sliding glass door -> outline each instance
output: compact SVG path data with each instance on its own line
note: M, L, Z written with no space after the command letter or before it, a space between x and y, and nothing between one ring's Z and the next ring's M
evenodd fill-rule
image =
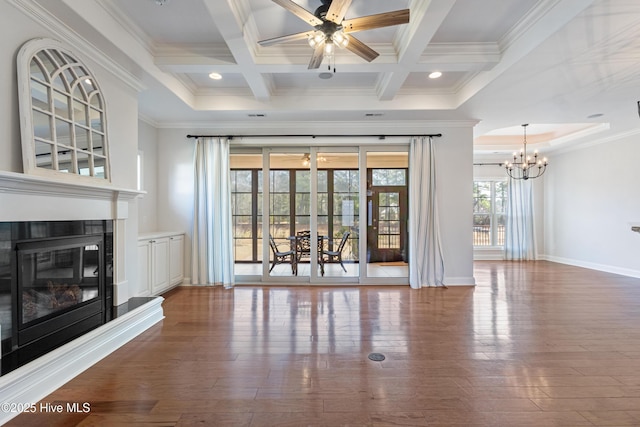
M381 151L360 147L333 146L329 147L261 148L235 150L231 157L231 171L236 279L240 283L270 282L275 283L400 283L408 275L407 252L407 149Z

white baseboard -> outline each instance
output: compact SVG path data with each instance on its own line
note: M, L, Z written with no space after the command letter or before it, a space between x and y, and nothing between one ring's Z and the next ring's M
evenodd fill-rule
M585 261L547 255L542 255L538 259L569 265L615 274L636 278L640 278L640 271L637 270L608 265L589 262Z
M25 365L0 377L0 401L4 404L36 404L42 399L90 367L164 318L162 307L163 298L159 297L101 326ZM0 426L20 414L1 410L0 415Z
M443 281L445 286L449 287L460 286L474 286L476 285L475 278L473 277L445 277Z

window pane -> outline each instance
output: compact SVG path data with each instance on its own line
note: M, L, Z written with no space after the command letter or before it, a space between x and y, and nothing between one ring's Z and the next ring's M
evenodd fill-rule
M45 76L45 72L36 59L35 58L31 60L30 65L30 73L31 77L38 79L45 82L48 80Z
M306 170L301 171L296 171L296 192L310 192L310 171Z
M55 120L56 126L56 142L59 144L63 144L69 146L72 144L70 139L71 135L71 124L61 120L57 119Z
M406 174L404 169L373 169L372 174L372 185L377 186L404 185L406 185Z
M241 216L237 215L233 217L234 227L234 237L239 238L251 238L252 232L252 220L251 216Z
M299 193L295 195L295 215L310 215L310 193L299 194Z
M89 151L90 150L89 141L89 133L88 129L79 127L80 126L75 126L75 136L76 148Z
M232 193L232 214L237 215L251 215L252 209L252 195L249 193Z
M36 55L40 60L44 66L49 76L53 75L54 71L58 68L53 63L49 57L45 52L46 51L41 51L36 54Z
M87 111L87 106L84 104L74 99L73 102L74 112L73 110L75 124L76 123L87 127L87 117L86 119Z
M104 132L103 127L102 113L101 112L94 109L95 108L91 108L89 109L90 113L90 116L91 128L96 131L100 132Z
M66 119L70 119L69 108L70 98L66 95L65 95L55 90L53 91L54 99L54 111L57 116Z
M300 231L306 231L310 230L310 217L308 216L296 216L295 219L296 223L295 224L295 231L296 233Z
M81 175L86 176L90 176L90 158L89 154L80 152L76 153L78 165L78 173Z
M31 90L32 106L49 112L49 96L48 87L44 85L33 80L31 80Z
M271 217L270 232L274 238L286 238L290 236L290 225L289 216L278 216L272 215Z
M101 97L99 93L94 93L90 98L90 105L96 108L102 110L102 108L103 110Z
M38 111L33 110L32 113L33 117L34 135L37 138L45 139L50 141L53 140L51 129L51 117Z
M318 215L328 215L328 194L326 193L319 193L318 196Z
M104 139L104 135L96 133L97 132L91 132L92 142L93 153L99 155L105 155L104 147L105 143Z
M36 165L39 167L50 169L52 168L52 145L50 144L38 141L35 141L35 147Z
M318 171L318 192L327 192L328 190L328 184L327 180L328 178L328 174L326 170L320 170L322 171Z
M239 192L251 192L252 188L252 172L249 170L238 170L234 172L235 180L235 184L234 191Z
M284 192L289 193L289 171L271 171L271 182L270 184L272 192Z
M94 176L102 178L106 178L105 174L106 166L106 158L102 157L94 156Z
M284 194L271 194L271 211L272 215L288 215L290 212L290 205L289 194L288 193Z

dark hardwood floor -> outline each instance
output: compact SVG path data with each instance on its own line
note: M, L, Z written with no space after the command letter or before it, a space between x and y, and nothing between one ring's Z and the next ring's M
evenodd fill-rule
M640 280L548 262L532 262L477 262L474 267L477 286L414 290L406 286L328 287L288 287L180 288L168 293L164 305L166 319L44 399L47 403L90 403L89 413L23 414L8 423L14 426L132 425L151 426L317 426L361 425L466 426L640 426ZM373 351L387 357L381 362L367 359Z

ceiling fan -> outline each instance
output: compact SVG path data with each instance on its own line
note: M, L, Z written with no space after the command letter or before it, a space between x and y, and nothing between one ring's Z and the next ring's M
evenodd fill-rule
M314 51L308 69L318 69L324 58L332 55L336 45L349 50L369 62L377 58L380 54L350 34L360 31L408 23L410 15L410 10L406 9L349 19L343 19L353 0L321 0L323 4L312 13L291 0L271 0L275 3L286 9L301 19L313 26L313 30L263 40L258 42L262 46L268 46L281 43L302 40L306 39Z

